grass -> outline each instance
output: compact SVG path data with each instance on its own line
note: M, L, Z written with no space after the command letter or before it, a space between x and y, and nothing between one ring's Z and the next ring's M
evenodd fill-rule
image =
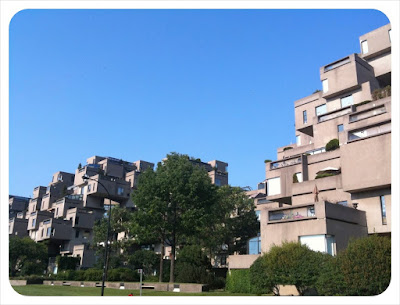
M28 296L100 296L101 292L101 287L84 287L62 286L36 285L27 285L25 286L12 286L17 293ZM142 290L142 295L145 296L250 296L254 294L247 294L231 293L224 291L220 291L197 293L182 293L162 291L146 290ZM122 290L109 288L105 288L104 295L107 296L127 296L131 293L135 296L139 296L139 290L134 290L128 289Z

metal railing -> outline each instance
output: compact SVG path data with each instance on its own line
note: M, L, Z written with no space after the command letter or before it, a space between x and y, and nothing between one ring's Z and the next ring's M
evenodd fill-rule
M272 170L274 169L281 168L293 165L300 164L301 162L301 157L296 157L298 158L291 159L287 159L285 160L272 162L270 165L270 169Z

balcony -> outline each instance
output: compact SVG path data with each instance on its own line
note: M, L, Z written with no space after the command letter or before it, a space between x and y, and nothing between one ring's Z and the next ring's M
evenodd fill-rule
M279 222L297 221L300 220L314 219L316 218L315 213L315 207L313 203L312 205L304 206L296 208L293 208L274 211L274 210L268 212L268 223Z
M347 106L349 107L339 109L334 111L329 112L322 115L318 116L318 123L321 123L338 117L343 116L347 114L352 112L352 108L351 106Z
M382 114L387 112L385 106L383 105L375 107L374 107L370 109L354 113L349 116L349 123L351 123L365 119Z
M285 160L278 161L272 162L270 164L270 170L273 170L290 166L294 165L301 164L302 160L301 156L297 156L297 157L285 159Z

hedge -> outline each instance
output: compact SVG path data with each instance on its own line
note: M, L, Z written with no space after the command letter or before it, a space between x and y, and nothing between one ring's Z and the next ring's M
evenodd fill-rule
M234 270L229 270L231 271L227 274L226 283L226 290L233 293L251 293L250 274L250 270L248 269L236 269Z

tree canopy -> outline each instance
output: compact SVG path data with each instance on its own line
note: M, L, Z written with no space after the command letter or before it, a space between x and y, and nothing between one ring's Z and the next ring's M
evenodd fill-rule
M187 155L182 155L175 153L170 153L166 159L159 163L155 171L147 170L139 177L138 187L131 197L137 209L134 215L134 221L138 239L150 239L155 237L162 245L165 243L171 247L171 259L170 282L174 282L174 266L176 247L187 239L200 233L208 223L212 208L217 202L216 186L212 185L211 181L205 169L192 163ZM161 264L160 265L160 273L162 273Z

